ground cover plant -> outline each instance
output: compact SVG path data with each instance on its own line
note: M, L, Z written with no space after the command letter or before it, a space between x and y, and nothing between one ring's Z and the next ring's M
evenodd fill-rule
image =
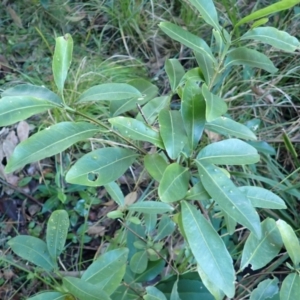
M56 92L38 85L22 84L6 89L1 96L0 107L1 115L0 126L7 126L51 109L53 124L46 124L17 146L8 160L5 169L7 173L15 172L36 161L55 156L56 171L55 182L59 188L54 193L55 200L48 204L47 210L53 211L47 223L45 242L35 236L17 235L6 244L21 258L37 266L34 270L21 267L23 271L45 283L47 290L29 299L103 299L186 299L191 297L205 299L296 299L300 284L299 268L300 246L296 231L297 221L283 211L287 206L285 199L255 183L261 181L279 187L279 194L297 197L298 193L290 183L282 182L259 175L254 164L260 161L259 151L263 158L274 164L267 155L274 150L271 146L257 139L252 129L257 125L257 120L252 120L247 126L235 121L227 114L228 106L222 96L227 92L223 83L236 69L255 75L257 67L264 76L276 76L277 69L267 55L255 50L251 43L254 40L291 53L300 48L298 40L286 32L264 25L269 15L293 7L298 1L283 1L257 11L239 20L232 20L230 31L224 28L212 1L197 1L189 0L189 4L195 8L210 27L212 34L210 46L202 39L179 26L169 22L161 22L159 28L168 36L193 50L198 66L185 71L178 58L166 60L165 67L171 92L158 96L158 87L143 79L135 79L122 83L105 83L89 87L78 95L70 94L65 85L72 59L74 43L70 33L57 38L52 64L52 69ZM83 268L79 265L77 273L68 274L60 256L69 249L65 242L78 238L82 249L87 240L87 217L98 200L93 195L100 186L117 205L105 217L118 222L120 226L112 237L105 242L108 248ZM140 196L134 191L126 196L117 181L126 171L130 168L135 186L141 181L146 181L146 187ZM85 221L77 236L69 232L74 216L71 209L61 209L73 205L71 190L81 197L74 208ZM287 260L288 269L280 279L271 272ZM295 156L295 150L289 138L284 135L287 148ZM2 256L2 263L17 265L8 256ZM264 270L256 275L246 276L248 264L252 271ZM78 150L66 156L64 151L75 145ZM212 131L219 140L210 140ZM96 115L99 110L111 114ZM81 264L82 250L78 258ZM136 172L142 165L142 172Z

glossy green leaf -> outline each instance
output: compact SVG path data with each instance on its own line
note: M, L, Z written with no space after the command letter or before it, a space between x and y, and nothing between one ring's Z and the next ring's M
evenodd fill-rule
M166 202L174 202L183 199L187 192L188 188L188 184L190 176L189 175L189 169L183 167L177 163L172 163L166 168L158 188L158 193L161 201Z
M278 285L279 281L278 278L274 278L272 279L267 279L259 283L259 284L252 292L250 296L250 300L262 300L266 299L271 298L278 293L279 290Z
M299 241L292 227L282 220L278 220L276 223L279 230L285 247L293 263L297 268L300 262L300 246Z
M28 298L26 299L28 300L65 300L67 295L59 292L55 292L47 291L46 292L42 292L32 297Z
M186 72L181 81L181 85L182 84L188 81L192 81L198 83L203 81L203 75L201 69L198 67L190 69Z
M253 29L262 25L266 24L269 20L269 18L260 18L262 19L258 19L256 22L255 20L251 26L251 29Z
M163 293L155 287L153 286L149 286L145 288L147 289L146 290L147 294L144 296L143 297L144 300L167 300L167 299Z
M236 221L249 229L259 238L261 237L261 229L259 217L257 213L246 196L242 193L224 173L218 168L216 166L202 163L196 160L200 176L200 180L201 180L205 188L210 195L219 205L221 209L222 209Z
M283 300L295 300L299 298L300 284L300 276L297 272L290 274L283 280L280 292L280 299Z
M49 157L63 151L72 145L77 142L91 137L99 131L98 127L92 124L85 122L61 122L45 129L35 134L18 145L11 156L5 169L5 172L10 173L26 165L26 164L40 160L46 157Z
M43 241L35 237L22 235L19 235L9 240L7 243L12 249L14 253L26 260L42 268L47 271L51 271L56 267L56 263L51 258L48 252L46 243Z
M211 199L210 195L207 193L201 181L200 181L197 183L189 190L184 198L186 200L198 200L200 201L207 200Z
M189 0L189 1L200 13L205 22L209 24L219 31L221 31L221 28L220 28L218 15L213 1L211 0Z
M111 295L117 288L122 280L124 276L127 262L128 254L128 248L120 248L118 249L112 250L105 253L92 263L84 273L81 279L84 281L97 285L99 287L109 295Z
M163 270L165 267L165 260L161 259L160 259L156 261L149 261L148 263L147 270L141 274L136 274L135 279L134 277L135 282L145 282L154 280Z
M69 217L67 211L63 210L55 210L51 215L48 221L47 226L46 236L46 240L48 251L53 260L56 260L60 254L61 254L64 249L69 227Z
M128 208L129 211L133 211L142 213L151 214L162 214L167 212L171 212L175 209L172 206L166 203L154 201L145 201L143 202L138 202L131 205Z
M181 203L182 215L182 220L185 233L192 252L197 262L201 269L206 275L209 281L211 281L225 293L230 298L234 297L235 287L234 283L235 279L235 274L231 257L223 241L212 226L196 208L184 201Z
M194 55L198 64L199 68L203 74L206 84L210 84L216 69L215 62L212 60L207 59L207 57L206 53L195 51L194 50Z
M142 294L142 291L138 291L132 290L131 286L132 285L128 286L121 285L114 293L111 297L114 300L136 300L138 296L139 297L138 293L141 292Z
M147 154L144 158L144 165L146 169L153 178L159 182L161 181L163 174L168 165L168 164L164 158L160 155L157 153L153 153L155 154Z
M247 143L237 139L228 139L222 141L216 142L208 145L201 149L197 156L197 160L201 162L216 164L225 165L238 165L253 164L258 162L260 158L255 148L251 146Z
M257 138L255 134L246 126L232 120L226 117L220 117L211 122L205 124L205 128L208 130L221 134L228 136L232 136L248 140L256 140Z
M34 115L56 107L58 106L55 103L44 100L39 99L28 96L8 96L0 99L0 127L10 125L20 121L28 118Z
M170 297L170 300L182 300L178 292L178 279L174 282Z
M222 213L224 217L224 219L228 233L231 235L233 235L235 231L236 225L237 227L237 222L229 215L225 212L223 211Z
M262 69L270 73L274 73L278 71L278 70L267 56L255 50L244 47L239 47L229 52L225 61L225 68L227 68L233 65L244 65L257 68Z
M125 199L123 193L121 189L117 183L114 181L104 185L104 187L110 196L119 206L123 207L125 203Z
M147 104L142 107L142 113L148 124L153 124L157 118L160 111L163 109L168 107L170 100L170 96L161 96L163 97L158 97L153 99L147 103ZM143 117L142 117L141 113L139 113L136 118L136 119L140 121L144 121Z
M285 31L281 31L273 27L258 27L253 29L252 29L245 33L241 38L241 40L251 39L259 41L270 45L274 47L285 51L292 52L293 52L300 47L300 43L299 43L298 39L292 36L286 32Z
M201 53L205 55L206 59L211 61L211 62L215 63L215 60L209 47L204 40L193 34L187 31L176 25L169 22L161 22L159 25L160 29L170 37L195 51Z
M300 2L299 0L281 0L264 8L260 9L241 19L235 26L239 26L254 20L262 18L271 14L273 14L280 11L288 9L296 5Z
M148 251L137 251L133 256L130 261L130 267L133 272L139 274L143 273L147 268L148 261L147 252Z
M250 145L256 148L259 152L269 155L276 155L276 151L275 148L266 142L264 141L247 141Z
M97 284L92 284L81 279L73 277L69 277L65 276L64 278L63 276L63 287L67 289L70 293L80 300L110 300L111 298L102 290L101 286L95 285Z
M174 232L175 228L175 224L170 218L168 215L164 214L158 224L157 232L155 236L154 241L158 241L166 237L171 235Z
M239 187L239 190L245 194L246 196L251 202L254 207L273 209L286 209L286 206L284 202L280 197L268 190L260 187L250 186L242 186L244 187Z
M172 92L175 93L176 91L176 89L185 73L185 71L183 67L180 63L178 59L168 59L165 64L165 70L168 76Z
M227 105L224 100L216 95L212 94L209 90L206 84L202 84L202 91L204 98L206 102L206 119L209 123L210 122L218 118L227 112Z
M204 129L205 121L205 112L206 106L205 101L202 95L201 90L198 85L194 82L188 80L185 85L182 96L181 109L181 113L185 129L192 149L196 148L202 135Z
M121 116L119 117L111 118L108 120L122 135L131 139L136 140L147 141L163 149L164 148L162 140L160 136L159 132L153 129L149 126L142 122L131 118Z
M95 101L101 101L106 100L110 101L121 100L125 100L131 98L143 99L143 96L139 90L132 86L127 84L121 83L104 83L106 84L97 85L90 88L81 94L82 95L78 98L78 102Z
M1 95L2 99L4 97L20 96L31 97L42 100L46 100L55 104L60 107L62 103L63 103L61 98L56 94L47 88L43 86L39 86L28 84L20 84L15 86L4 91Z
M69 35L68 33L63 36L56 38L56 42L54 54L52 64L52 68L54 80L57 87L60 93L62 93L64 88L65 81L67 77L68 71L71 64L72 59L73 45L73 40L70 34Z
M256 270L261 268L270 262L273 258L277 256L280 251L282 247L282 240L279 232L273 219L267 218L261 223L262 229L262 237L258 239L252 232L247 239L243 250L241 262L241 270L248 266L250 263L252 270Z
M111 148L104 148L93 151L85 155L78 160L67 173L66 178L67 182L77 184L89 186L99 186L107 184L118 179L126 171L129 166L133 163L137 156L132 150L115 147L115 148L109 147Z
M179 155L185 145L187 141L187 136L184 128L183 121L181 115L179 111L169 111L164 109L160 111L159 116L160 133L166 150L171 159L176 159Z
M155 229L157 221L157 214L148 213L144 213L144 221L147 234L148 233L150 233Z

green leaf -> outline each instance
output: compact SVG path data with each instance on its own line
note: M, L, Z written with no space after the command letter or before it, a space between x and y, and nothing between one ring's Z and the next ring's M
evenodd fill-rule
M158 116L159 112L163 109L168 107L170 100L170 96L161 96L163 97L158 97L153 99L146 104L146 105L142 107L142 112L146 120L150 125L154 123ZM137 120L144 121L142 116L141 113L139 113L136 118Z
M258 19L256 22L255 20L251 26L251 29L253 29L262 25L266 24L269 20L269 18L260 18L262 19Z
M172 92L175 93L176 91L176 89L185 73L185 71L183 67L180 63L178 59L168 59L165 64L165 70L168 76Z
M240 138L248 140L256 140L257 138L255 134L246 126L232 120L226 117L220 117L211 122L205 124L205 128L208 130L221 134L225 135L234 136L238 138Z
M259 217L257 213L246 196L245 196L221 170L213 165L204 164L196 160L200 176L200 180L201 180L205 188L210 195L229 216L239 223L243 225L249 229L259 238L261 237L261 229Z
M208 89L207 85L203 83L202 87L202 91L204 98L206 102L206 119L209 123L210 122L216 119L226 113L227 109L227 105L224 100L216 95L212 94Z
M34 115L56 107L56 104L48 101L35 98L28 96L8 96L0 99L0 127L10 125L22 120L26 119Z
M133 211L142 213L151 214L162 214L167 212L171 212L175 209L172 206L166 203L159 202L155 201L146 201L142 202L138 202L131 205L128 208L129 211Z
M104 83L106 84L97 85L90 88L81 94L82 95L78 98L78 102L97 101L109 100L107 101L125 100L131 98L139 98L143 101L143 97L140 91L134 87L130 85L122 83Z
M300 246L299 241L292 227L282 220L278 220L276 223L279 230L285 247L295 267L299 267L298 266L300 262Z
M167 299L162 292L155 287L153 286L149 286L145 288L147 289L146 290L147 294L144 296L143 297L144 300L167 300Z
M121 207L123 207L125 203L125 199L122 191L117 183L114 181L104 185L104 187L112 199Z
M49 157L63 151L72 145L77 142L91 137L100 130L93 124L82 122L61 122L45 129L35 134L18 145L11 156L5 169L5 172L10 173L26 165L26 164L40 160L46 157Z
M67 77L69 67L70 67L72 59L73 45L73 41L71 35L67 33L63 36L56 38L56 42L52 65L53 74L55 83L60 93L62 94L63 92L65 81Z
M63 210L55 210L51 215L48 221L47 225L46 240L48 251L53 260L56 260L58 257L62 252L64 248L68 232L69 226L69 219L67 211Z
M206 84L210 84L215 72L215 67L216 69L215 63L214 61L207 59L207 57L206 53L195 51L194 50L194 54L199 68L203 74Z
M300 275L297 273L293 273L291 274L290 274L283 280L280 292L280 299L283 300L294 300L299 298L300 282Z
M214 65L216 61L209 47L205 41L197 36L187 31L176 25L169 22L161 22L159 25L160 29L170 37L195 51L201 53L205 56L207 60L210 60Z
M56 267L56 263L51 258L48 252L46 243L43 241L35 237L22 235L19 235L9 240L7 244L11 247L14 253L26 260L42 268L46 271L52 271Z
M148 233L150 233L155 229L157 221L157 216L156 214L148 213L144 213L144 221L147 234Z
M229 298L233 298L235 291L235 287L234 283L235 279L235 274L232 262L232 259L223 241L212 226L195 207L189 204L185 201L181 202L182 216L182 220L185 233L192 252L197 262L204 274L206 274L207 278L223 291Z
M281 31L273 27L259 27L252 29L245 33L241 38L241 40L252 39L268 44L274 47L285 51L292 52L293 52L300 47L300 43L299 43L298 39L292 36L286 32L285 31Z
M159 132L153 129L149 126L142 122L131 118L120 116L121 117L110 118L108 121L124 136L132 139L135 140L147 141L163 149L164 147L162 140L160 136Z
M166 168L158 188L158 193L161 201L166 202L174 202L183 199L187 192L188 188L188 184L190 176L189 173L189 169L183 167L177 163L172 163Z
M210 195L207 193L201 181L200 181L197 183L189 190L184 198L186 200L198 200L200 201L207 200L211 199Z
M154 241L158 241L166 237L171 235L174 232L175 228L175 224L170 218L168 215L164 214L161 219L158 225L157 232L154 238Z
M262 9L258 10L243 18L234 26L236 27L254 20L259 19L274 13L284 10L288 9L296 5L300 2L299 0L281 0Z
M143 273L147 268L148 261L147 252L148 251L137 251L133 256L130 261L130 267L133 272L139 274Z
M63 276L63 287L67 289L69 292L80 300L110 300L111 298L102 290L101 286L95 285L78 278L65 276L64 278Z
M277 256L280 251L282 247L282 240L279 232L273 219L268 218L261 223L262 231L262 237L259 239L251 233L247 239L243 250L241 262L241 270L248 266L250 263L252 270L256 270L261 268L270 262L273 258Z
M145 282L153 280L162 272L165 267L165 260L161 259L160 260L154 261L149 261L148 264L147 270L143 273L141 274L137 274L134 278L136 283L137 282Z
M170 297L170 300L183 300L180 297L179 293L178 292L178 278L174 283Z
M287 208L284 202L280 197L268 190L260 187L250 186L242 186L244 187L239 187L239 190L245 194L246 196L251 202L254 207L273 209L285 209Z
M4 91L1 95L2 99L4 97L20 96L31 97L42 100L46 100L55 104L60 107L61 107L62 102L63 103L61 98L56 94L47 88L42 86L38 86L29 84L20 84L15 86Z
M159 114L160 135L161 135L165 148L167 152L171 159L176 159L179 155L185 145L187 141L187 136L184 128L183 121L181 115L179 111L169 111L163 108Z
M259 284L252 292L250 296L250 300L263 300L269 298L271 298L278 293L279 289L278 286L278 282L279 282L278 278L275 278L271 279L267 279L259 283Z
M192 149L196 148L201 137L204 129L205 121L205 105L206 107L205 101L202 95L201 90L195 82L188 80L185 85L182 96L181 109L181 113L185 129Z
M89 283L96 285L104 291L110 296L117 288L122 280L124 276L127 262L128 254L128 248L120 248L118 249L112 250L105 253L92 263L84 273L81 279Z
M228 139L222 141L216 142L208 145L201 149L197 156L197 160L201 162L216 164L225 165L238 165L253 164L259 161L260 157L258 154L256 149L247 143L237 139Z
M46 292L42 292L32 297L26 299L29 300L65 300L67 295L69 294L64 294L59 292L55 292L47 291Z
M111 148L104 148L93 151L85 155L78 160L72 167L68 172L66 176L66 181L70 183L91 186L99 186L107 184L119 178L135 160L137 156L132 150L115 147L115 148L109 147Z
M192 81L196 83L198 82L198 83L203 81L203 75L201 69L198 67L194 68L193 68L186 72L182 79L180 84L184 84L187 81Z
M229 52L225 61L225 68L227 68L233 65L244 65L257 68L262 69L270 73L274 73L278 71L278 70L267 56L255 50L244 47L239 47Z
M200 13L205 22L209 24L215 28L216 30L221 31L221 28L219 24L219 20L217 12L213 1L211 0L189 0L190 3L196 7L196 8Z
M156 153L152 154L147 154L144 158L144 165L146 169L153 178L159 182L160 182L163 176L163 174L168 165L168 164L165 160L160 154Z

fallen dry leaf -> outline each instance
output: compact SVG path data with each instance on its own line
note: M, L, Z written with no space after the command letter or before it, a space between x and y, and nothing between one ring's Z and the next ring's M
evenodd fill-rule
M132 192L126 195L125 198L125 205L130 205L134 203L137 199L138 197L138 193L134 191L135 192Z
M22 21L21 19L15 11L9 4L6 9L7 9L7 10L14 22L19 28L23 28Z
M87 231L87 234L93 236L97 237L101 236L100 237L104 236L105 232L105 229L107 229L103 226L98 225L94 225L94 226L89 227Z
M20 141L21 142L27 139L29 135L30 126L29 125L26 121L23 121L19 122L19 123L17 127L17 134Z

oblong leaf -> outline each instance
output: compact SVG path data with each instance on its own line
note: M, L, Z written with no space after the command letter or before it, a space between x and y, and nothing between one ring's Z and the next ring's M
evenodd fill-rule
M70 34L69 35L68 33L63 36L56 38L56 42L54 54L52 64L53 75L55 83L57 87L61 94L63 92L64 84L67 77L69 67L70 67L72 59L73 45L73 40Z
M184 128L183 121L181 115L179 111L169 111L164 109L160 111L159 116L160 134L162 138L165 148L170 158L175 159L177 158L185 145L187 141L187 136Z
M189 190L184 198L186 200L200 200L198 201L208 200L211 198L209 194L206 191L201 181L200 181L197 183Z
M158 193L161 201L166 202L174 202L184 198L188 190L189 172L188 168L183 167L177 163L173 163L167 167L164 173L158 188Z
M158 131L155 130L150 127L143 122L136 120L132 118L125 117L119 116L121 117L110 118L108 121L124 136L130 138L134 140L147 141L163 149L164 147L162 140Z
M252 292L249 300L261 300L271 298L278 293L279 290L278 285L279 281L276 277L272 279L267 279L259 283L259 284Z
M243 186L238 188L240 189L238 190L242 191L251 202L254 207L273 209L285 209L287 208L284 201L278 196L270 191L266 189L260 187L250 186Z
M225 67L228 68L229 66L236 65L247 65L247 66L259 68L265 70L270 73L274 73L278 71L278 70L267 56L255 50L244 47L240 47L233 50L228 54L226 59L225 62Z
M212 79L215 72L215 65L213 61L212 60L208 60L206 56L207 55L202 52L200 52L194 51L194 55L196 59L197 63L199 67L198 69L200 69L202 73L206 83L208 86L211 82L211 78ZM196 79L199 81L199 74L195 73L196 76L191 77L192 74L191 73L187 74L189 71L185 74L191 78Z
M300 283L300 276L297 272L290 274L283 280L280 292L280 299L289 300L294 300L298 298L299 297Z
M244 34L241 38L241 40L250 39L256 40L270 45L276 48L286 51L293 52L300 47L300 44L297 38L292 36L286 32L285 31L281 31L273 27L257 27L255 28L250 30Z
M262 268L274 258L278 255L282 247L282 240L279 232L273 219L268 218L261 223L262 229L262 237L259 239L251 233L247 239L243 250L241 264L241 270L248 266L248 264L252 264L252 270L256 270Z
M167 300L167 299L163 293L155 287L153 286L149 286L145 288L147 289L146 290L147 294L144 296L143 297L144 300Z
M95 125L85 122L62 122L49 127L35 134L26 140L22 142L16 147L5 168L5 172L9 173L28 164L56 154L63 151L75 143L91 137L100 130Z
M175 224L172 220L168 215L164 214L161 219L158 225L157 231L154 238L154 241L158 241L168 236L171 236L175 229Z
M259 217L257 213L246 196L245 196L221 170L215 166L202 163L196 160L196 162L200 175L200 179L203 183L204 187L210 195L229 216L239 223L250 229L259 239L261 235L261 229Z
M153 153L155 154L147 154L144 158L144 165L146 169L153 178L158 181L161 181L163 174L168 165L168 164L162 156L157 153Z
M117 183L114 181L104 185L104 187L110 196L118 205L122 207L125 203L125 199L122 191Z
M197 160L201 162L224 165L238 165L253 164L259 161L260 157L258 154L256 149L247 143L237 139L229 139L213 143L206 146L199 152L197 156Z
M133 211L142 213L151 214L162 214L167 212L171 212L175 209L172 206L166 203L154 201L145 201L143 202L138 202L131 205L128 208L129 211Z
M47 271L52 271L56 266L56 262L52 260L48 252L46 243L43 241L35 237L22 235L20 235L11 239L7 243L17 255L30 262L42 268Z
M186 237L197 263L210 281L215 283L215 285L221 289L229 298L233 298L235 291L235 287L234 283L235 279L235 274L231 257L229 254L223 241L212 226L195 207L189 204L185 201L181 202L182 216L182 221L184 230Z
M28 96L9 96L0 99L0 126L5 126L13 124L17 122L28 118L34 115L56 107L57 105L48 101L35 98Z
M148 260L147 255L147 251L137 251L132 257L130 261L130 267L133 272L139 274L143 273L147 268Z
M67 299L64 297L68 296L68 294L64 294L59 292L55 292L47 291L46 292L42 292L32 297L26 299L29 300L63 300Z
M77 184L91 186L99 186L107 184L113 181L118 179L134 161L137 156L134 152L128 149L124 149L115 147L117 148L104 148L93 151L85 155L78 160L71 168L66 175L67 182Z
M67 211L63 210L55 210L51 215L49 219L47 224L46 239L48 251L52 259L56 260L58 257L62 252L64 248L68 232L69 226L69 219Z
M297 268L300 262L300 246L299 241L292 227L282 220L278 220L276 223L279 230L285 247L293 263Z
M227 105L224 100L216 95L212 94L208 89L207 85L203 83L202 88L202 92L206 102L206 119L209 123L210 122L216 119L226 113L227 109Z
M131 98L142 98L142 95L140 91L134 87L128 84L122 83L107 83L105 84L97 85L90 88L81 94L82 95L78 98L78 102L95 101L101 101L106 100L110 101L119 100L123 100Z
M221 117L216 119L211 122L205 124L205 128L211 131L228 136L232 136L248 140L257 140L256 136L248 127L244 125L234 121L226 117Z
M39 86L28 84L20 84L15 86L4 91L1 95L1 97L22 96L27 96L35 98L42 100L46 100L54 103L58 105L59 107L63 103L61 98L56 94L47 88L43 86Z
M168 59L165 64L165 70L168 76L172 92L175 93L176 89L185 73L185 71L183 67L180 63L178 59Z

